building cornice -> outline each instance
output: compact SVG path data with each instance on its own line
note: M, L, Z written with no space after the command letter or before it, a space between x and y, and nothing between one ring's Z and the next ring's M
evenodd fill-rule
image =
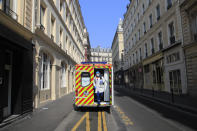
M71 56L66 53L68 52L66 52L55 43L54 43L52 39L47 36L42 30L38 29L36 29L35 32L34 37L38 37L42 39L47 44L54 49L59 53L72 61L72 63L76 64L78 63L74 60L73 60Z
M13 31L17 33L21 36L25 38L25 39L30 41L31 39L32 41L33 33L22 25L12 18L4 13L1 9L0 11L0 22L3 26L4 25Z

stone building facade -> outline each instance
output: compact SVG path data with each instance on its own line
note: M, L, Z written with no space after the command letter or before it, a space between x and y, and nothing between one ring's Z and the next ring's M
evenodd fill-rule
M185 66L184 53L182 49L182 33L180 11L179 4L179 0L136 0L131 2L127 7L127 11L124 16L123 26L124 34L124 48L125 46L124 59L125 83L135 88L139 88L152 89L159 91L171 92L172 91L177 94L183 94L187 93L186 73Z
M102 48L99 46L95 48L92 48L90 49L91 53L91 62L107 62L108 64L112 64L112 53L111 49L106 48Z
M119 24L116 31L112 44L111 49L112 47L112 60L114 72L115 76L114 77L115 82L120 80L120 78L123 78L122 75L123 77L122 72L123 63L124 43L123 32L123 28L122 26L123 22L120 18Z
M196 97L197 91L197 1L193 0L180 0L180 6L182 22L183 38L183 47L185 55L186 64L187 78L188 94L193 97Z
M85 55L85 61L87 62L91 61L91 57L90 59L91 55L91 50L90 52L91 47L89 37L89 32L88 34L87 29L85 29L84 32L84 41Z
M78 0L73 1L71 0L35 0L34 3L34 27L34 36L33 41L35 45L34 60L34 84L34 107L36 108L48 101L55 100L73 91L74 91L75 76L75 72L74 68L76 64L80 63L81 61L85 61L85 52L84 43L85 39L88 39L86 33L87 33L82 14Z
M33 98L32 94L33 86L33 45L32 40L33 36L32 29L33 31L32 24L32 8L33 0L0 0L0 62L0 119L0 123L7 118L11 116L17 116L29 112L33 111Z

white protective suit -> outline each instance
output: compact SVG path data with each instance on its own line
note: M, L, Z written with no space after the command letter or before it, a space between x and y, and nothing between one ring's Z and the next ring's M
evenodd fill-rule
M94 83L93 84L96 88L95 93L100 92L98 93L103 93L105 90L105 81L104 77L94 77Z
M104 96L104 101L109 101L110 100L110 96L108 95L110 95L109 88L109 71L107 70L104 71L105 87Z

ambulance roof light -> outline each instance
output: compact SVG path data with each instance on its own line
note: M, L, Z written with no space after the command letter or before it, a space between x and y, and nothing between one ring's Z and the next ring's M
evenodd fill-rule
M81 62L81 64L107 64L107 62Z

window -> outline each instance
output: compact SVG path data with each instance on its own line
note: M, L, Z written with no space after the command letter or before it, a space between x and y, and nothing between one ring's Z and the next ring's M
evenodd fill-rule
M150 7L150 5L152 1L153 0L148 0L148 4Z
M138 31L138 40L140 40L140 28Z
M4 1L0 0L0 8L2 11L3 7L3 2Z
M150 71L150 69L149 64L144 66L145 73L149 73Z
M170 44L174 44L175 42L174 29L174 23L172 21L168 26L169 30L169 34Z
M155 53L154 46L154 39L152 37L151 42L151 51L153 55Z
M134 44L136 44L136 40L137 38L136 33L134 39Z
M142 9L144 15L145 12L145 6L143 2Z
M137 21L139 21L140 17L139 16L139 12L137 15Z
M157 15L157 19L159 22L160 16L160 5L157 5L156 9Z
M133 53L133 64L135 64L135 55Z
M139 55L141 61L142 59L142 52L140 47L139 51Z
M172 0L167 0L167 9L170 9L172 6Z
M149 17L150 28L152 28L153 21L152 18L152 13Z
M147 43L145 43L145 56L144 54L145 58L148 57L148 52Z
M197 42L197 17L196 12L192 17L191 27L193 27L191 29L194 37L194 41L195 39Z
M62 38L63 34L63 30L60 26L60 46L62 46L63 42L62 44L63 40L63 36Z
M180 70L176 70L169 72L170 86L172 92L172 88L173 90L173 92L177 94L181 94L182 92L181 76L181 74Z
M61 88L65 88L66 86L66 69L64 64L62 64L61 73Z
M146 23L144 21L143 26L144 30L144 34L146 34Z
M167 63L169 64L170 63L176 62L180 60L180 56L179 52L176 52L170 55L168 55L166 59L167 59Z
M136 63L138 63L138 52L136 50Z
M133 25L131 23L131 33L133 30Z
M158 35L158 40L159 46L159 50L163 49L162 36L162 32L159 32Z
M62 12L63 6L63 2L64 1L60 0L60 12Z
M54 40L54 34L55 30L54 32L55 24L55 19L51 14L51 39Z
M16 14L17 10L17 1L15 0L0 0L0 10L1 8L4 12L5 13L13 18L13 19L17 20L18 19L18 15Z
M47 54L43 53L41 55L41 61L40 76L41 76L40 79L40 86L41 90L50 89L50 84L51 74L50 76L51 72L51 63L50 59Z
M44 25L45 13L45 9L41 4L40 9L40 23L43 27Z

